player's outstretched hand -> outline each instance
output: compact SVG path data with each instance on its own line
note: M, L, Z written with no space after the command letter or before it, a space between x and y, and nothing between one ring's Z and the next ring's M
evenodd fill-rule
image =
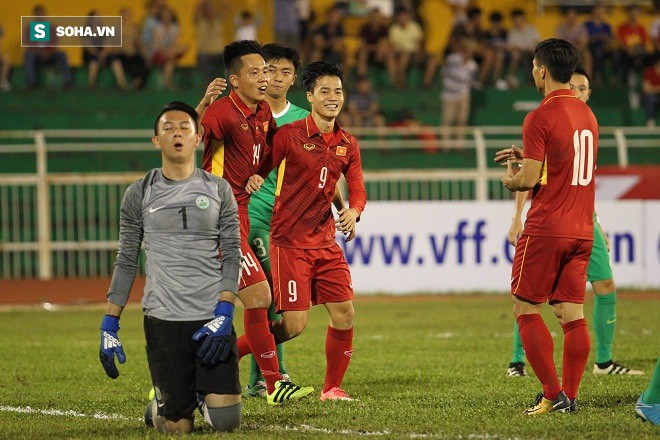
M226 362L229 358L232 352L232 348L235 342L235 337L233 333L233 322L234 306L231 302L225 301L220 301L216 306L214 312L216 317L203 326L193 334L193 340L198 341L205 339L196 356L201 359L203 363L210 365L215 365L221 362Z
M204 106L208 106L220 96L224 91L227 87L227 81L223 78L215 78L208 86L206 90L205 94L201 102Z
M509 148L497 151L495 154L494 160L501 165L507 165L507 161L514 160L514 161L523 159L523 149L519 148L513 145Z
M335 223L337 230L346 235L346 241L348 242L355 238L356 232L356 221L358 217L358 214L356 210L352 208L345 208L338 211L338 217Z
M264 181L264 179L260 176L256 174L249 177L245 188L248 193L251 194L257 192L260 188Z
M115 363L115 354L120 364L123 364L126 360L122 345L118 338L117 333L120 329L118 316L105 315L102 321L101 328L101 336L99 356L102 365L106 373L110 378L115 379L120 375Z

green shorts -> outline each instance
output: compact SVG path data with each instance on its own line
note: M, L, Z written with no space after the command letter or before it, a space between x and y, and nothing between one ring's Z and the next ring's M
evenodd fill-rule
M594 239L592 251L587 270L587 279L589 282L606 280L613 278L612 267L611 269L609 254L604 236L596 220L594 223Z
M269 251L270 237L270 229L261 225L260 222L255 222L256 224L251 223L250 228L249 236L248 238L250 246L254 252L262 267L269 281L271 280L271 268Z

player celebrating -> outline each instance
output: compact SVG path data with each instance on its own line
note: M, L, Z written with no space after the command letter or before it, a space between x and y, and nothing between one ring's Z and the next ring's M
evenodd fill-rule
M513 191L526 191L533 188L532 204L527 216L525 229L517 243L512 271L511 288L515 314L526 355L543 388L534 405L523 412L528 415L576 410L578 390L589 353L590 343L583 311L587 268L593 240L594 184L593 180L598 148L598 125L595 117L587 105L578 99L570 89L569 82L580 58L575 47L562 39L548 39L538 44L535 51L532 74L537 88L544 96L540 106L525 117L522 134L525 148L522 157L517 157L515 148L496 152L496 162L522 158L522 167L516 175L502 179L504 186ZM541 304L549 301L564 330L562 381L560 386L553 358L553 339L541 316Z
M238 205L241 235L241 249L243 270L240 282L239 297L245 306L244 317L245 334L237 341L239 355L254 353L267 385L268 403L274 405L301 398L314 391L311 387L299 387L284 379L279 368L274 338L270 332L267 310L271 303L271 292L261 265L249 245L248 236L250 228L248 213L249 195L245 189L248 178L256 173L270 144L272 133L276 126L269 105L264 101L269 78L265 61L260 53L261 45L254 41L241 40L231 43L224 48L224 60L232 90L230 95L213 102L206 110L202 119L205 146L203 162L205 170L226 179L230 183Z
M627 368L618 363L613 361L612 350L612 344L615 332L616 314L616 301L617 295L610 264L609 251L609 242L594 211L594 239L592 251L587 269L587 280L592 283L592 287L595 295L594 300L593 320L597 346L597 355L593 373L597 375L619 375L623 374L642 375L642 371ZM521 216L528 195L528 191L516 192L515 201L515 211L508 237L509 242L515 246L523 228ZM514 352L507 373L507 377L525 376L524 363L524 354L518 329L517 322L514 326ZM587 103L591 93L589 77L585 71L578 68L571 77L570 87L583 102Z
M198 405L196 393L204 395L205 404L200 407L206 421L217 431L230 431L239 427L241 420L241 401L236 340L232 320L240 270L240 237L236 203L228 183L195 167L194 150L201 138L197 131L198 115L194 109L182 102L172 102L163 109L156 120L152 141L162 154L162 168L154 169L127 189L121 205L119 250L108 295L106 312L101 325L100 361L109 377L115 378L119 376L114 360L115 354L121 364L126 360L118 334L120 316L127 301L137 271L140 246L144 241L147 259L146 271L147 281L142 302L147 355L156 398L149 405L145 420L159 431L165 433L189 433L193 430L194 410Z
M335 227L331 207L337 181L343 173L348 184L350 209L341 209L336 224L338 231L351 234L366 202L359 147L356 139L340 128L336 121L344 103L342 71L340 66L321 61L309 64L302 78L311 107L311 114L304 119L283 126L275 133L271 161L261 168L259 175L251 178L246 189L250 192L256 191L269 171L279 164L277 195L272 222L270 253L272 259L274 300L277 310L282 312L282 319L271 326L277 341L282 342L300 335L306 327L310 304L324 304L331 318L326 339L326 373L321 400L352 400L340 387L349 363L352 352L354 310L352 300L354 296L348 265L341 249L335 240Z

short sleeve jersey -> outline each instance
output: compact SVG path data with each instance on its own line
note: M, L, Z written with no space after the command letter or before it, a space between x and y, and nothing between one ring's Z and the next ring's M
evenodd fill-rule
M205 112L201 122L204 128L204 145L203 166L204 170L214 175L225 178L230 184L240 211L246 212L250 196L245 190L245 186L249 177L257 173L260 164L269 146L272 133L277 126L269 106L265 101L258 103L256 111L252 111L233 90L229 96L221 98L210 105Z
M270 159L273 166L279 165L276 198L271 227L271 243L281 247L308 249L318 249L332 246L335 241L335 228L331 205L334 196L336 184L342 173L345 176L349 192L349 206L361 213L366 203L366 193L364 187L360 153L357 139L342 129L336 123L331 137L326 142L310 115L303 119L283 126L276 133L273 140L273 153Z
M589 240L593 240L593 221L595 186L595 175L598 147L598 125L595 117L590 108L576 97L574 93L567 89L560 89L546 95L539 108L529 113L524 120L523 133L524 157L543 162L542 173L539 183L533 188L531 207L527 215L524 230L525 235L573 238Z
M273 208L275 203L275 195L277 180L277 169L274 169L267 177L259 190L251 195L249 205L249 214L251 227L258 227L270 229ZM289 102L286 107L281 113L273 115L275 120L279 127L285 124L305 118L310 112L297 106Z

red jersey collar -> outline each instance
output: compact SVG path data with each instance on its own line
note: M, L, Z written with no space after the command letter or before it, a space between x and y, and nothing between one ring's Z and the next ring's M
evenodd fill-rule
M308 137L311 138L317 135L321 135L320 131L313 119L311 112L305 119L306 128ZM334 128L333 133L335 137L341 137L344 142L348 143L349 141L346 136L344 131L339 125L337 121L335 120Z
M256 110L254 111L246 104L242 100L236 92L232 89L230 92L229 97L237 108L239 109L245 118L247 118L254 113L258 112L263 105L263 102L258 102Z
M541 105L543 105L548 101L554 98L559 97L563 97L576 98L577 100L577 97L573 91L569 89L559 89L550 93L545 96L541 103Z

